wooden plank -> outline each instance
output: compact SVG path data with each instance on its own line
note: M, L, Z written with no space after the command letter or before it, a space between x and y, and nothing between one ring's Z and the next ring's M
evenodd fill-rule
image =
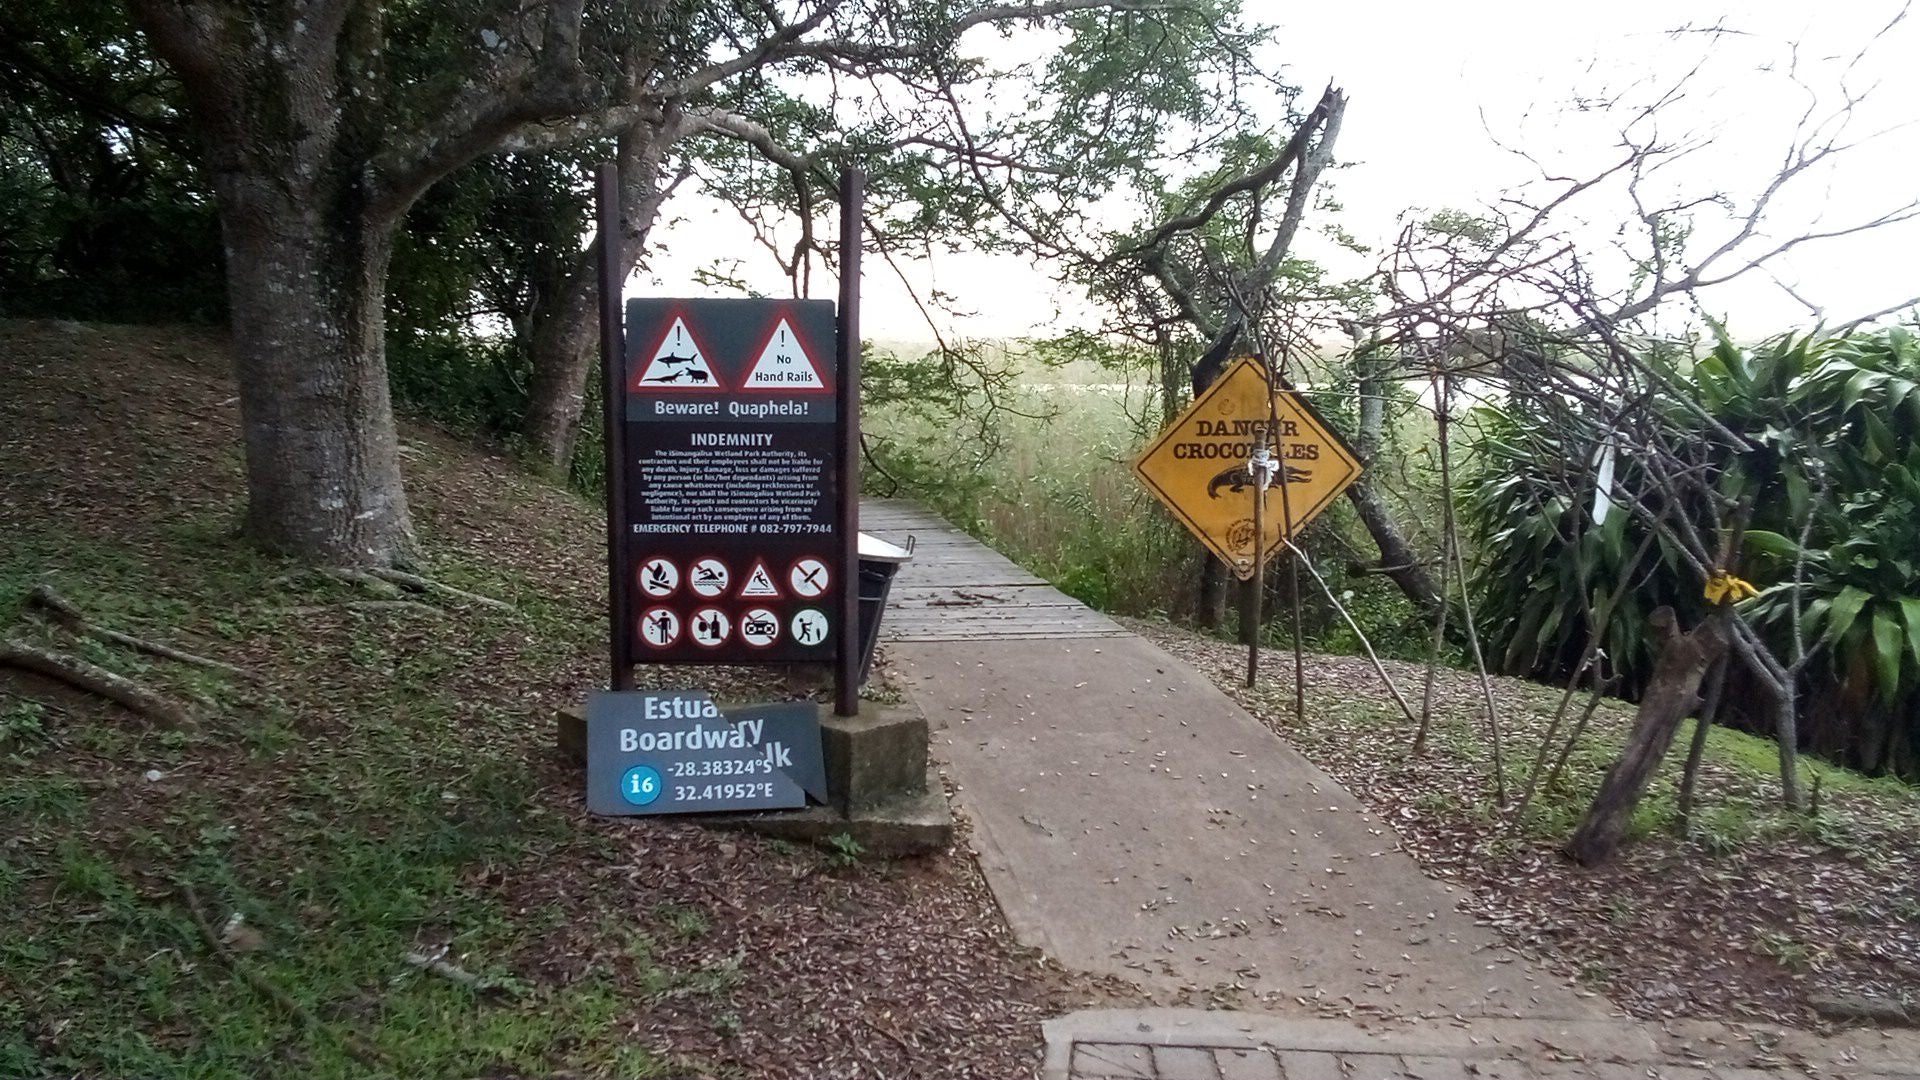
M885 639L902 642L1079 639L1125 636L1127 631L916 504L895 500L864 501L861 528L899 544L910 534L915 541L914 558L902 566L894 582L881 628Z
M1034 615L1023 617L961 617L944 614L935 614L927 617L911 618L904 611L897 620L890 614L882 626L928 630L943 626L968 627L981 629L1019 627L1034 629L1050 628L1055 629L1079 628L1109 630L1117 633L1124 632L1113 622L1097 617L1045 617Z
M998 638L1021 639L1046 639L1050 637L1073 638L1112 638L1129 636L1117 628L1093 626L1062 626L1040 627L1006 626L974 626L962 624L940 624L918 627L900 627L889 630L885 636L889 640L933 641L948 640L993 640Z

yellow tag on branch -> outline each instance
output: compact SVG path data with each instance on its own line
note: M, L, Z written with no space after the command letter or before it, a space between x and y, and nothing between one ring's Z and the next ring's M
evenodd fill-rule
M1705 583L1704 594L1705 598L1709 603L1718 604L1732 603L1758 595L1758 590L1750 583L1733 575L1725 570L1716 570Z

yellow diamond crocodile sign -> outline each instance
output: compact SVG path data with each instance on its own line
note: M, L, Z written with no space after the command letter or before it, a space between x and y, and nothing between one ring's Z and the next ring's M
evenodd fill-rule
M1258 490L1247 467L1259 428L1268 418L1266 370L1258 361L1243 357L1211 385L1134 461L1134 470L1146 487L1241 579L1252 578L1255 568L1254 505ZM1296 393L1283 390L1273 395L1273 414L1280 430L1273 442L1276 456L1285 466L1285 493L1278 475L1264 496L1265 552L1269 557L1339 496L1363 471L1355 454Z

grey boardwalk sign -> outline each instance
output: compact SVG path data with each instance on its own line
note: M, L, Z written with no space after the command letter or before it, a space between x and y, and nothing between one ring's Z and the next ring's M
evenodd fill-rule
M805 805L809 796L825 802L825 778L817 704L801 702L718 708L705 691L602 691L590 698L587 715L588 809L602 815L637 815L797 808Z

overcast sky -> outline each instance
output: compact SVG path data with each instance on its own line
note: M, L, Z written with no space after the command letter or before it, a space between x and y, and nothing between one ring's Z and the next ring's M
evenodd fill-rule
M1475 208L1537 175L1537 168L1499 145L1520 146L1554 169L1580 170L1612 151L1607 120L1566 107L1576 96L1670 81L1706 56L1707 65L1662 134L1712 134L1715 142L1674 172L1689 194L1749 195L1772 174L1805 100L1778 68L1796 43L1803 77L1832 102L1840 69L1903 5L1859 0L1762 5L1661 0L1614 0L1607 4L1500 0L1407 3L1275 4L1249 0L1248 15L1280 27L1273 56L1309 99L1329 80L1343 87L1351 98L1337 154L1345 166L1334 178L1343 227L1369 244L1385 243L1410 208ZM1844 224L1920 197L1920 14L1891 29L1847 80L1855 90L1873 89L1852 130L1860 135L1888 131L1768 216L1767 232L1776 237ZM1841 319L1920 294L1920 222L1799 250L1781 261L1776 271L1797 292ZM1055 291L1043 270L1010 258L952 254L909 269L920 288L936 285L979 314L958 327L979 337L1043 334L1091 322L1091 313L1074 295ZM771 296L791 291L731 212L696 194L676 199L656 236L666 247L629 285L629 295L729 295L693 283L694 269L737 254L742 275ZM1708 296L1710 309L1728 315L1742 337L1811 323L1810 313L1758 275ZM927 340L926 325L884 263L868 261L862 314L866 337ZM1619 215L1598 205L1582 239L1595 247L1609 242ZM1369 267L1307 240L1298 250L1354 275ZM1670 39L1665 30L1721 23L1745 37ZM832 296L832 278L816 274L815 295Z

